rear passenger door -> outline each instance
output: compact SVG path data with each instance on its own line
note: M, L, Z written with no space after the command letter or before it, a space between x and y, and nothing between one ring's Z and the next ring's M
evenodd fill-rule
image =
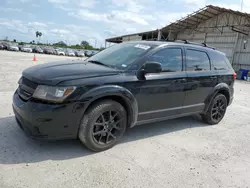
M206 51L199 48L186 48L185 51L186 56L185 57L185 65L187 76L187 82L185 90L186 91L182 114L183 113L187 113L198 112L204 111L203 110L205 106L205 101L208 95L210 94L217 83L216 71L212 70L211 61L209 56L207 52Z

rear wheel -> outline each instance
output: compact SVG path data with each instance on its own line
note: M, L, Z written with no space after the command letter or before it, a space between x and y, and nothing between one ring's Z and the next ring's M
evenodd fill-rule
M212 125L217 124L222 120L226 112L227 106L227 100L225 96L226 95L221 94L217 94L212 101L206 114L203 114L202 117L205 122Z
M127 119L127 115L125 110L123 106L119 103L112 100L104 100L93 105L87 112L84 116L81 123L79 131L79 138L84 145L88 148L93 151L101 151L106 150L116 145L123 135L126 129Z

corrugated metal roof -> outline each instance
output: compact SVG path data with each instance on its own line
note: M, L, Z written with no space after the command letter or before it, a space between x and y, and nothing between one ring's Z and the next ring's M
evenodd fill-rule
M231 13L237 15L246 17L250 19L250 14L237 11L230 9L222 8L217 6L209 5L192 13L183 18L178 20L175 22L170 24L163 28L161 29L164 30L172 30L172 31L185 29L192 28L197 25L207 20L225 12Z
M192 13L181 19L180 19L173 23L171 23L165 27L164 26L161 30L165 32L171 31L175 31L177 32L184 29L192 28L207 20L225 12L231 13L236 15L243 16L250 20L250 15L249 13L245 13L238 11L233 10L211 5L209 5ZM108 42L113 42L117 41L122 42L122 37L134 35L140 35L155 32L159 31L158 30L154 30L152 31L137 33L115 37L107 39L105 40Z

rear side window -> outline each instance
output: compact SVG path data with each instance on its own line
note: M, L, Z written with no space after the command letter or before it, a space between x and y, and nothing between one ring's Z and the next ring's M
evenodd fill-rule
M201 51L193 50L188 49L187 52L186 57L187 71L206 71L211 70L210 65L210 61L208 56L207 53Z
M216 70L225 70L229 69L229 67L227 63L228 60L227 59L225 56L218 53L211 53L210 56L213 63L213 69Z

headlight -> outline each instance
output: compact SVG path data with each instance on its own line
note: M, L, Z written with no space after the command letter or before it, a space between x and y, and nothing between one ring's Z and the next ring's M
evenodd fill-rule
M76 87L72 86L68 87L55 87L51 86L39 85L36 89L33 95L34 98L41 99L54 102L61 102L67 97L71 94L72 94Z

